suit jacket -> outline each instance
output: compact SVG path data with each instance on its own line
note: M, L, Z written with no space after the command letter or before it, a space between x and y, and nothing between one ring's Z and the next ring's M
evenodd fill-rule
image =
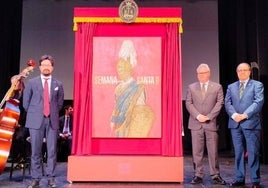
M64 128L65 120L65 115L64 115L60 117L59 120L59 133L62 133ZM73 127L72 124L73 126L72 120L73 122L73 118L74 117L70 116L69 123L69 129L72 136L72 131Z
M216 131L218 128L216 124L216 119L223 105L224 96L223 93L222 87L220 84L213 82L209 81L205 97L203 99L200 85L199 81L189 85L186 96L186 107L187 109L190 114L188 126L189 129L196 130L203 128L207 130ZM200 114L205 115L209 117L210 120L206 122L202 123L201 123L197 120L197 116Z
M228 127L231 128L235 128L239 126L240 123L241 128L248 129L261 129L260 118L260 114L262 107L264 103L264 96L263 94L264 88L262 83L258 81L250 79L247 84L244 90L242 97L240 99L239 92L239 88L240 82L238 81L233 83L228 86L225 98L225 107L226 111L230 118L229 117L229 122ZM238 113L242 114L243 113L247 114L248 118L247 121L243 121L239 123L238 123L234 121L231 117L234 113Z
M38 76L34 78L29 80L24 90L23 97L23 106L25 110L27 113L26 121L26 125L25 126L29 128L38 129L40 128L43 120L44 115L43 114L43 88L41 78L41 76ZM59 112L63 105L64 99L64 93L63 86L62 82L59 81L52 77L51 79L50 96L50 116L51 124L53 129L58 129L59 127Z

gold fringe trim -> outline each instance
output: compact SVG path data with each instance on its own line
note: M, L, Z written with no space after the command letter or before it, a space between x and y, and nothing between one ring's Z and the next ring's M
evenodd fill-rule
M73 22L74 22L73 31L77 31L77 24L80 23L86 22L87 23L124 23L121 18L117 17L74 17ZM179 25L179 33L183 33L182 22L183 22L181 18L155 18L152 17L148 18L136 18L134 22L132 23L178 23Z

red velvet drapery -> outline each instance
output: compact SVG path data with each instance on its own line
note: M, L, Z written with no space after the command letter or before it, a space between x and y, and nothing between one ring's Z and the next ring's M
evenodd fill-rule
M180 39L178 31L179 27L178 23L135 23L131 24L117 23L100 23L82 22L77 24L77 30L75 34L75 54L74 87L74 113L73 142L72 155L112 154L139 154L171 156L182 156L182 129L181 84ZM93 46L93 36L108 36L112 37L123 36L129 37L156 36L160 36L162 40L162 129L162 138L138 138L134 139L100 138L92 138L92 131L92 74L93 56L92 52ZM158 12L162 12L160 7ZM85 8L80 11L85 12ZM158 10L153 10L154 14Z

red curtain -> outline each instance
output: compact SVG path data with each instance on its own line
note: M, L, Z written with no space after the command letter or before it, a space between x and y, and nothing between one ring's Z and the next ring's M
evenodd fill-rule
M180 44L180 39L178 36L178 23L150 24L152 23L140 24L129 24L113 23L109 24L101 23L78 23L75 35L75 54L74 87L74 126L72 155L79 155L106 154L148 154L168 156L182 156L182 134L181 79ZM132 37L143 36L160 36L162 39L162 138L131 139L103 138L92 138L91 134L92 122L92 83L91 79L92 73L93 56L92 52L93 46L93 36L128 36Z
M182 111L181 98L182 100L181 91L181 75L180 48L180 38L178 38L178 24L168 23L166 26L167 38L165 44L165 52L164 50L165 57L162 63L162 76L163 80L162 85L162 114L163 120L162 129L163 133L162 140L162 155L171 156L182 156Z
M91 78L92 72L92 60L93 36L96 29L96 24L92 23L88 23L86 24L79 24L78 29L75 34L75 54L74 77L74 110L73 129L73 139L72 154L79 155L86 155L91 154L91 124L92 120L91 115L92 107L91 109L92 99L92 94L91 90L92 86Z

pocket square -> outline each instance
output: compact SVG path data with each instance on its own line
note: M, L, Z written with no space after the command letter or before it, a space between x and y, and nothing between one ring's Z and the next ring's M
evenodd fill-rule
M57 87L53 90L56 91L60 88Z

